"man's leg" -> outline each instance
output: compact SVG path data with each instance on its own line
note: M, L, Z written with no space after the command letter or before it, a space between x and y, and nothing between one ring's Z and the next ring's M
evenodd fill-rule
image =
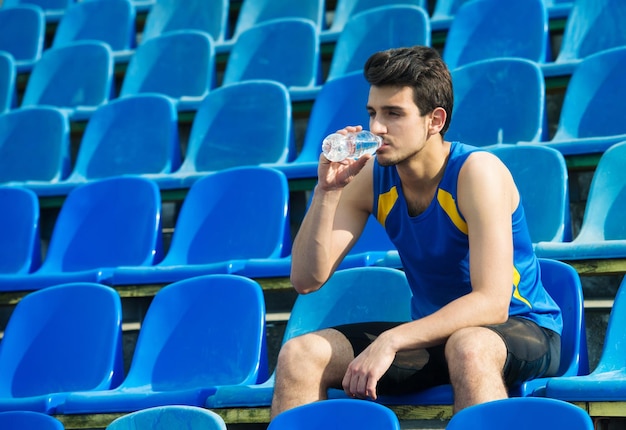
M276 378L271 410L272 418L283 411L304 404L327 398L327 388L340 386L348 365L354 358L352 346L345 336L333 328L292 338L284 344L279 353L276 370Z

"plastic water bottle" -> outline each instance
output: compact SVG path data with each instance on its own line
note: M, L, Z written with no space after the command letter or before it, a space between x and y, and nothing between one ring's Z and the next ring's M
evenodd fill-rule
M382 138L368 131L363 130L357 133L349 133L346 135L335 133L331 134L324 139L322 145L322 152L329 161L338 162L348 158L358 158L362 155L368 153L373 155L382 144Z

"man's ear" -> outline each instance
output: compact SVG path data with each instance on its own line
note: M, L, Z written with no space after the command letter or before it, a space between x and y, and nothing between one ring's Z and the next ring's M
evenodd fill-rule
M430 130L429 130L431 134L438 134L443 128L446 122L447 114L445 110L440 107L436 107L431 113Z

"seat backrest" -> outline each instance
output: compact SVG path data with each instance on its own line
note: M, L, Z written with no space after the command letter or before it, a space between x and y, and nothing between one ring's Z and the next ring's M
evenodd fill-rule
M24 274L29 273L38 268L41 261L40 230L39 222L40 212L39 201L35 193L25 188L11 187L0 187L0 224L3 228L2 239L0 243L0 274Z
M226 426L222 417L214 412L204 408L194 406L178 405L166 405L168 406L152 407L139 410L122 416L116 419L107 426L105 430L143 430L147 429L156 430L171 430L176 429L199 430L226 430Z
M576 138L585 138L626 134L626 125L623 120L623 101L626 97L626 82L623 78L623 71L626 66L626 45L624 46L603 51L587 56L575 69L569 82L564 97L554 141Z
M605 333L605 337L601 354L595 371L604 373L626 368L626 352L624 349L626 346L626 330L623 329L626 325L626 276L622 280L617 292L615 298L610 314L608 324Z
M48 22L57 22L64 13L67 8L74 3L75 0L4 0L2 6L6 8L21 5L29 4L39 6L43 11Z
M85 129L78 151L75 167L69 180L97 179L127 174L157 174L170 173L179 167L181 158L176 107L171 99L165 96L154 94L141 94L119 98L99 107L91 117Z
M371 54L391 48L396 48L419 45L429 46L431 34L428 14L423 7L400 4L369 8L362 12L356 13L342 26L343 30L338 37L331 61L327 81L350 72L362 71L364 64Z
M0 114L7 112L15 106L16 100L16 69L13 57L8 53L0 51Z
M451 71L454 88L454 109L449 129L446 135L446 140L456 140L476 146L485 146L503 143L512 144L521 141L539 141L545 134L545 85L543 76L538 65L532 61L519 58L495 58L480 61L460 67ZM489 119L481 122L480 126L476 125L476 112L490 112Z
M503 2L499 0L472 0L462 4L457 11L448 31L442 55L444 60L451 69L476 61L490 58L505 57L518 57L537 62L544 62L548 56L548 19L545 5L542 0L531 0L520 2Z
M361 401L353 399L330 399L325 401L311 403L287 410L276 416L269 424L268 430L288 430L292 429L307 430L325 429L332 430L354 429L373 430L400 430L400 424L399 419L392 410L385 406L374 402Z
M154 391L168 391L219 385L254 384L267 375L265 352L265 306L261 287L253 280L235 275L206 275L173 283L160 290L153 299L142 323L129 372L121 387L151 386Z
M510 171L520 193L532 242L537 243L541 241L556 241L563 242L571 240L572 233L571 226L568 174L567 166L563 155L555 149L538 145L503 145L489 148L488 150L499 157ZM542 180L538 181L539 176Z
M467 2L469 0L437 0L433 9L432 18L433 20L444 19L453 19L457 11L463 3Z
M41 412L27 411L6 411L4 412L0 412L0 427L4 430L20 430L24 429L37 430L64 430L64 424L56 418Z
M0 51L5 51L11 54L17 63L22 62L36 62L41 56L44 48L45 30L45 19L44 14L41 8L35 5L25 4L8 8L5 1L5 7L0 8Z
M108 0L106 1L84 1L73 3L67 8L55 31L52 46L57 47L66 45L79 40L95 40L107 43L113 51L120 51L135 48L135 8L129 0Z
M381 267L358 267L335 272L322 288L310 294L298 296L294 304L284 333L283 342L299 335L341 324L372 321L402 322L411 320L410 310L412 294L404 273L400 270Z
M70 169L70 129L68 117L58 109L48 106L40 106L27 108L15 109L0 116L0 183L10 182L39 181L54 183L66 177Z
M134 176L119 176L99 180L78 186L69 193L56 220L45 258L39 271L53 273L117 267L123 265L137 266L150 265L159 260L162 251L161 234L161 200L159 190L154 181Z
M594 430L593 421L586 411L575 405L561 400L537 397L518 397L481 403L464 409L453 415L446 428L448 430L481 430L500 427L505 423L508 430L519 430L531 428L538 430L550 430L555 428L589 430Z
M107 102L111 96L113 85L113 65L112 52L108 45L102 42L92 41L79 41L62 47L46 49L40 60L34 66L25 90L21 106L50 105L62 108L74 108L79 106L94 107Z
M207 32L196 30L178 30L168 32L144 41L138 46L128 65L121 87L120 96L126 96L140 93L153 92L164 94L175 99L180 99L186 97L204 98L214 86L216 77L214 43Z
M288 161L294 142L294 134L292 124L292 110L289 94L285 86L277 82L264 80L242 82L219 87L208 94L198 109L192 125L185 157L180 172L215 171L237 166L256 165L264 163L278 163Z
M590 241L626 240L626 223L624 223L624 213L626 213L626 173L624 169L626 158L626 141L612 146L604 152L597 166L592 178L580 232L574 240L583 242Z
M287 180L281 172L272 169L259 167L241 167L223 170L198 180L191 187L181 207L168 253L162 263L164 266L173 265L204 264L238 259L261 258L278 258L290 253L290 240L288 214L289 194Z
M320 51L319 34L314 22L309 19L297 18L285 18L259 23L240 34L234 44L229 55L223 77L222 84L228 84L253 79L268 79L278 81L288 87L312 87L318 84L321 78Z
M83 390L100 390L112 388L123 378L121 323L122 315L120 297L112 288L92 283L70 283L48 287L28 294L17 304L7 324L0 351L0 396L4 398L16 398Z
M622 30L626 24L626 3L620 0L575 0L567 20L556 62L582 59L592 54L608 49L626 45L626 33Z

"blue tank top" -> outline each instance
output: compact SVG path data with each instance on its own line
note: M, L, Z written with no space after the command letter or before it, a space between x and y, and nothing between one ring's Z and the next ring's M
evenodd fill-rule
M449 159L435 197L426 210L417 216L410 217L402 189L402 185L395 166L384 167L375 162L374 169L374 202L373 213L384 227L398 251L409 283L413 292L412 315L414 319L419 319L436 311L451 301L471 291L469 267L469 246L466 223L458 208L457 201L457 185L459 172L467 157L478 148L457 142L452 142ZM534 253L521 200L512 217L513 229L514 263L512 278L512 292L509 315L524 317L560 334L562 330L562 319L560 309L542 285L539 263Z

